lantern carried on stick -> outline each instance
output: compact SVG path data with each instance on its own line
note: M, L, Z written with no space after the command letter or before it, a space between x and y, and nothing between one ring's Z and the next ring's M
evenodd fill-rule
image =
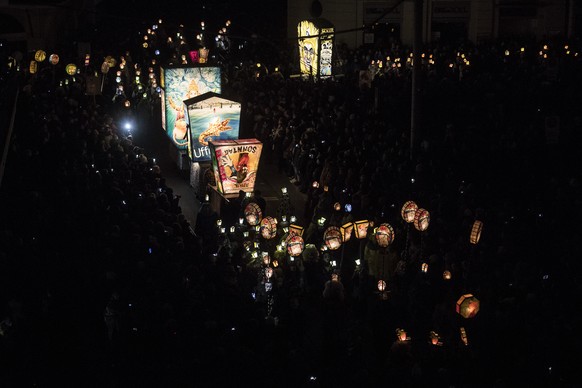
M398 328L397 327L396 332L397 340L400 342L410 341L411 339L411 337L409 337L404 329Z
M342 236L342 240L344 243L350 240L354 226L353 222L348 222L340 227L340 231Z
M46 52L43 50L38 50L35 52L34 59L38 62L43 62L46 58Z
M304 241L301 236L297 235L290 235L290 238L288 238L287 243L287 250L290 256L295 257L300 256L304 249Z
M258 204L251 202L245 208L244 212L245 218L247 222L250 226L254 226L258 225L261 221L262 217L262 212Z
M401 210L401 215L403 219L406 223L411 223L414 221L416 210L417 212L418 208L417 204L413 201L406 201Z
M417 230L422 232L427 230L430 222L430 213L425 209L421 208L417 209L414 215L414 225Z
M270 239L276 236L277 230L277 220L269 216L261 220L260 227L260 231L262 236L266 239Z
M384 223L379 226L375 231L375 238L377 243L380 247L385 248L389 246L394 240L395 235L394 230L390 224Z
M341 245L342 241L342 237L340 229L337 227L332 227L334 226L327 228L325 232L324 233L324 242L328 249L333 250L337 250Z
M355 237L359 239L365 239L367 236L367 231L370 224L371 223L367 220L361 220L355 222L354 227Z

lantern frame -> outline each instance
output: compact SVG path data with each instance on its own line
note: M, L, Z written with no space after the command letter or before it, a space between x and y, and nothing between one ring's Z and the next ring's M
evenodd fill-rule
M325 245L330 250L335 250L339 249L342 244L342 236L341 232L339 228L334 226L331 226L326 229L323 237ZM334 245L331 241L337 240L338 244Z
M367 236L367 232L369 225L370 227L370 222L367 220L359 220L361 221L357 221L354 223L354 227L355 237L359 239L365 239Z
M427 230L429 226L430 222L430 214L427 209L420 208L415 212L414 221L414 226L417 230L422 232Z
M291 224L289 227L289 234L292 235L290 234L296 235L302 237L302 236L304 232L304 228L301 226L295 224Z
M393 242L395 237L395 233L393 227L387 223L383 223L375 229L374 234L377 243L380 247L385 248L389 246Z
M479 242L482 232L483 226L483 222L479 221L480 220L475 220L472 226L469 241L470 239L470 243L475 245Z
M414 222L414 220L415 214L418 209L418 205L413 201L409 201L405 202L401 209L401 216L406 223L410 223Z

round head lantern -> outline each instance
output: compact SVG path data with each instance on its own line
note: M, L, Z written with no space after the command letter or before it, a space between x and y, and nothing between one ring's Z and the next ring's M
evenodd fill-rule
M415 212L414 219L414 224L415 228L419 231L426 231L428 228L430 221L430 214L427 210L420 208Z
M393 242L395 234L393 229L391 225L384 223L377 228L375 232L375 238L377 243L380 247L385 248Z
M417 204L413 201L407 201L403 206L401 210L401 215L404 221L408 223L413 223L415 214L418 209L418 208Z

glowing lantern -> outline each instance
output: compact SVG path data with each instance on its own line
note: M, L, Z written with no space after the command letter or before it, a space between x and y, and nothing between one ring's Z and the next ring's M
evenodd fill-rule
M287 244L287 250L290 255L290 256L295 257L299 256L303 251L304 247L304 242L301 236L297 235L293 235L288 239Z
M277 221L273 218L268 216L261 220L260 225L260 231L263 238L268 239L275 237L277 230Z
M349 241L351 237L352 232L354 228L354 224L352 222L348 222L340 227L340 229L342 237L342 241L345 242Z
M49 61L52 65L56 65L58 64L60 59L58 55L56 54L51 54L49 57Z
M424 273L427 273L428 271L428 263L422 263L421 267L421 271Z
M247 222L250 226L254 226L258 225L262 218L262 213L260 208L256 203L250 202L245 208L244 212L245 218Z
M301 74L319 77L332 76L332 62L334 31L334 26L329 21L319 18L313 21L305 20L300 22L297 27L299 50L300 68Z
M397 328L399 329L396 329L397 340L400 342L408 341L412 339L411 338L407 336L407 334L405 330L403 329Z
M206 48L200 48L199 51L199 63L206 63L208 58L209 50Z
M385 290L386 286L386 282L383 280L379 280L377 284L377 287L380 292L383 292Z
M126 100L124 103L124 105L127 109L128 108L132 105L131 104L130 100Z
M419 231L423 231L427 230L429 225L430 219L430 214L427 210L420 208L415 212L414 219L414 224L415 228Z
M341 204L338 202L337 201L334 205L334 210L339 211L341 210Z
M401 215L404 221L408 223L413 223L415 214L418 209L418 208L417 204L413 201L407 201L403 206L401 210Z
M31 74L35 74L37 71L37 62L34 60L30 61L29 70Z
M46 58L46 52L42 50L37 50L35 53L34 59L38 62L43 62Z
M468 339L465 328L463 327L460 328L460 333L461 339L465 346L468 346Z
M70 63L70 64L67 65L65 69L67 74L69 75L73 75L76 74L77 68L75 64Z
M456 304L456 312L465 318L473 318L478 312L480 308L480 303L478 299L471 294L465 294L460 297Z
M304 228L298 225L292 224L289 227L289 234L292 235L302 236L304 231Z
M443 273L443 279L446 280L451 280L452 276L451 272L449 270L445 270Z
M103 62L101 66L101 70L100 68L102 74L107 74L110 68L108 63L107 62Z
M106 61L111 69L112 68L115 67L117 62L115 58L111 56L107 56L105 59L105 63Z
M439 334L433 331L431 331L429 335L430 341L431 344L437 346L442 346L442 342L440 342L440 338Z
M394 238L394 231L390 224L386 223L382 224L376 229L375 234L376 241L380 247L385 248L393 242Z
M331 281L339 282L339 275L337 273L333 273L331 276Z
M473 244L477 244L479 241L481 236L483 225L482 221L476 220L473 224L472 229L470 235L470 243Z
M315 188L319 188L319 183L316 181L315 180L312 184L312 187Z
M355 233L355 237L359 239L363 239L367 237L367 231L370 224L371 223L367 220L361 220L355 222L354 227Z
M337 250L341 245L342 240L342 236L339 228L337 227L333 227L334 226L327 228L327 229L324 233L324 241L326 246L331 250Z

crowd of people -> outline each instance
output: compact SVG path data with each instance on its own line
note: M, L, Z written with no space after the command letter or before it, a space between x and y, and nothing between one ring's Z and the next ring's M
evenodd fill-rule
M273 240L236 233L221 233L215 222L222 217L205 202L191 226L155 160L120 128L112 100L87 98L79 84L63 85L32 81L21 101L2 191L0 230L0 341L3 378L15 386L81 385L86 386L278 385L289 386L448 386L575 385L575 359L568 358L579 346L576 330L580 320L573 302L580 291L577 236L582 176L576 153L581 137L579 58L562 51L563 43L518 45L499 43L460 47L426 46L421 99L421 130L411 159L409 129L411 63L407 49L396 46L376 51L365 49L345 53L343 76L318 81L255 73L255 68L233 72L226 87L243 101L242 133L263 141L269 159L309 198L298 216L303 220L305 252L294 260L276 247ZM328 227L362 219L392 224L397 238L386 250L378 247L370 227L368 239L348 241L336 252L322 250L322 233ZM410 199L431 212L430 228L422 234L401 220L400 207ZM481 311L470 320L455 313L455 301L470 292L481 301ZM469 232L475 219L484 222L482 241L470 245ZM253 256L252 242L259 243L273 255L268 261ZM278 210L269 208L265 215L290 216L283 202ZM399 342L395 330L404 329L413 340ZM443 346L430 344L429 332L438 332ZM374 81L361 83L363 70ZM378 280L385 280L386 290L378 291ZM467 345L460 336L461 326L467 335ZM442 279L446 269L452 279Z

